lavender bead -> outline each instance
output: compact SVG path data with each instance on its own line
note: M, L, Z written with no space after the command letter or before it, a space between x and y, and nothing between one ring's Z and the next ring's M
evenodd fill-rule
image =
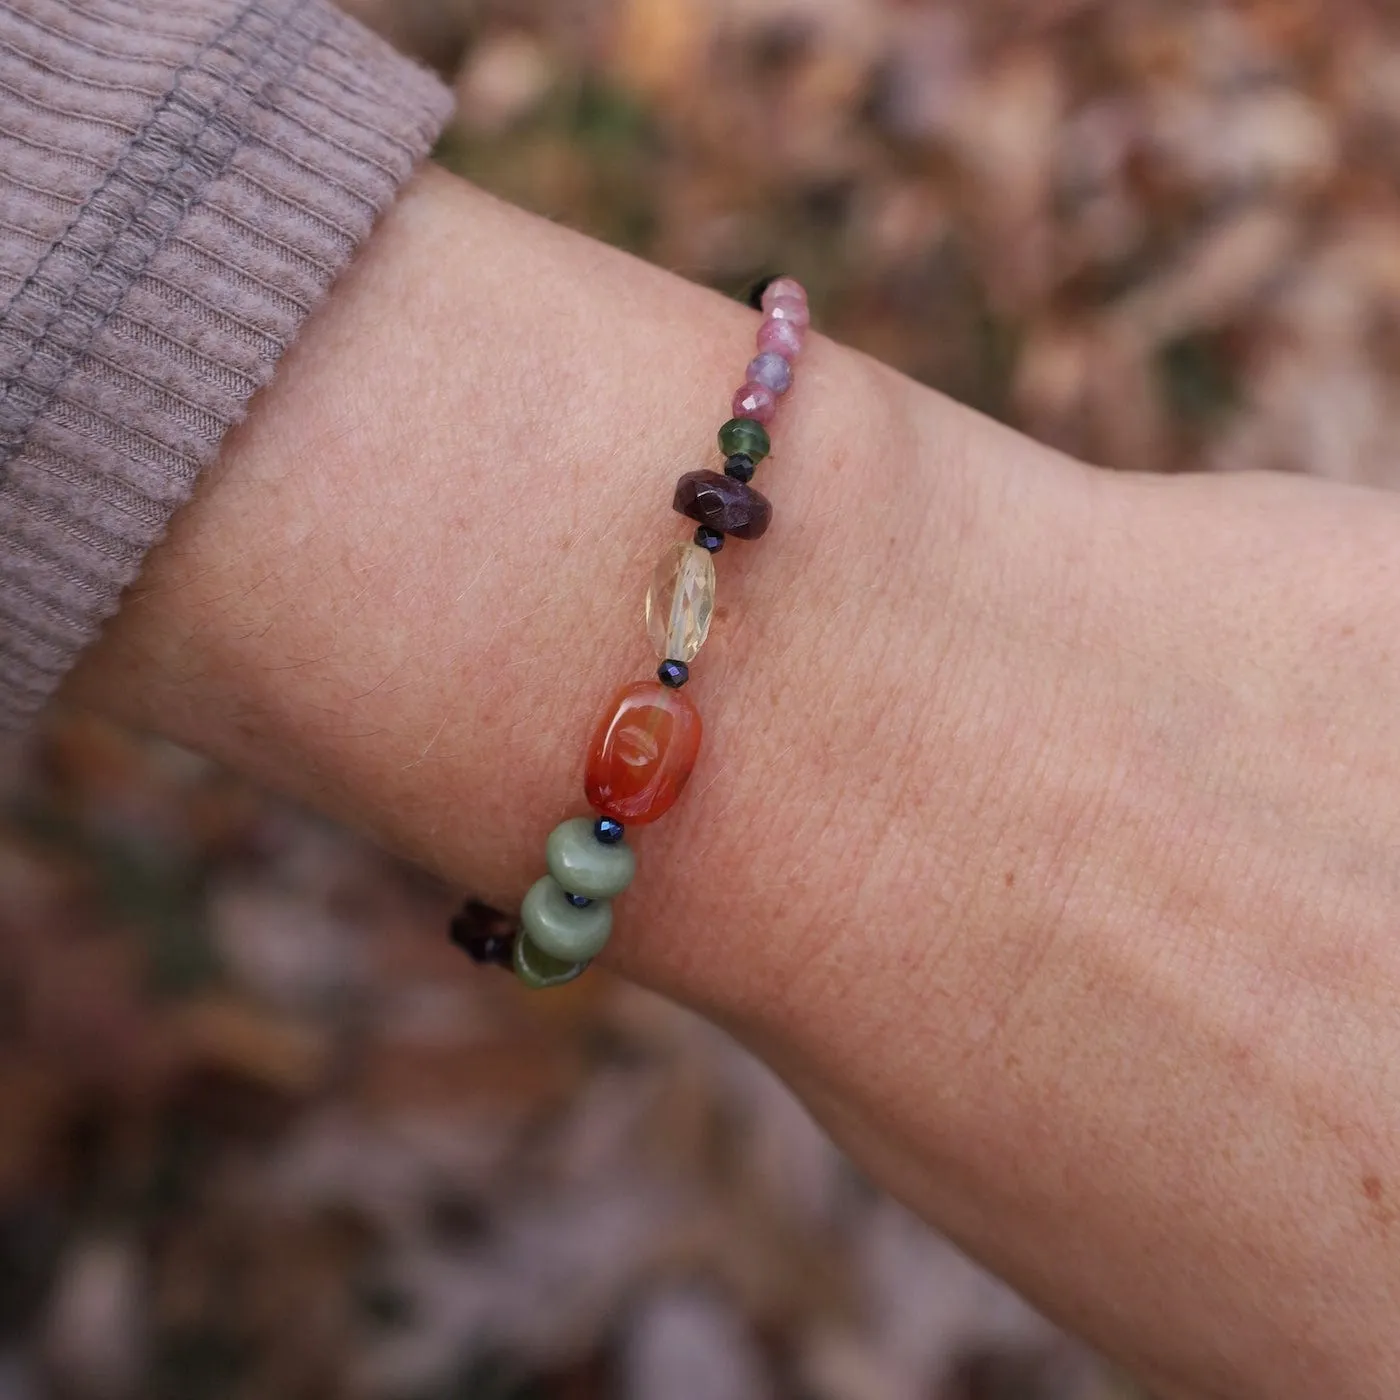
M775 394L782 395L791 387L793 376L791 365L785 358L776 352L766 351L752 360L747 369L747 378L750 383L764 386Z
M771 352L779 354L789 361L794 360L802 351L804 344L804 331L790 321L765 318L758 331L757 345L760 352Z

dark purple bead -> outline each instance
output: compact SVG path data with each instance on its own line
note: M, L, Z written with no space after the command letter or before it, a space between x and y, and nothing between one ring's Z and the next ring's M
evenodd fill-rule
M701 469L685 474L677 484L673 505L678 512L725 534L748 540L760 538L770 525L772 509L770 502L750 486L718 472Z
M688 666L680 660L669 659L662 662L658 669L658 678L663 685L673 689L677 689L686 684L689 678Z
M724 535L720 532L703 525L697 528L693 542L713 555L722 549L724 542Z
M625 833L624 825L611 817L601 816L595 821L594 832L595 838L601 843L608 845L617 844L623 840Z
M745 483L751 481L755 472L755 466L751 458L742 453L733 455L727 459L724 470L725 474L735 480Z
M576 908L586 908L593 902L591 898L581 895L566 892L565 897L572 906Z
M467 901L451 922L449 933L450 940L477 964L508 968L512 966L516 927L512 918L479 901Z

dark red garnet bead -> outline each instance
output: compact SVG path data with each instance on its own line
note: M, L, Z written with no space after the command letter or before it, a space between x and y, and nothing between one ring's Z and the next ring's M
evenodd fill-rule
M757 539L765 533L771 521L772 505L763 495L744 482L711 470L695 470L681 477L677 485L673 505L678 512L714 530L746 540Z

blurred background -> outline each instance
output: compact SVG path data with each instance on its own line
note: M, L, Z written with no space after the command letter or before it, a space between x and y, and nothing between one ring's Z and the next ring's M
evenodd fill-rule
M1145 1400L854 1174L774 1079L713 1028L600 975L538 999L469 966L442 936L451 896L348 834L263 796L188 754L69 716L53 716L19 768L0 773L0 1400L1125 1400ZM1393 468L1400 380L1400 20L1383 0L962 0L925 4L848 0L355 0L355 13L453 80L460 111L439 156L500 195L729 292L777 269L806 281L822 328L1041 438L1108 466L1168 471L1270 468L1382 483Z

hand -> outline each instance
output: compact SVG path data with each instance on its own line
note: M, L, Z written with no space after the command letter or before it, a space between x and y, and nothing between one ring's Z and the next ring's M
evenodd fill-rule
M690 687L707 725L701 765L677 810L637 836L640 878L618 908L615 967L724 1021L783 1072L862 1165L1044 1307L1158 1384L1231 1399L1393 1396L1400 1382L1400 780L1400 508L1387 497L1288 479L1148 479L1091 472L1004 430L819 337L805 357L757 484L774 500L776 523L761 544L729 543L720 558L720 611ZM509 908L539 871L550 825L579 808L585 737L614 687L654 666L639 615L653 561L685 528L668 508L674 478L706 459L752 338L752 313L429 172L403 199L263 395L70 688L71 697L192 745L355 824L483 898Z

